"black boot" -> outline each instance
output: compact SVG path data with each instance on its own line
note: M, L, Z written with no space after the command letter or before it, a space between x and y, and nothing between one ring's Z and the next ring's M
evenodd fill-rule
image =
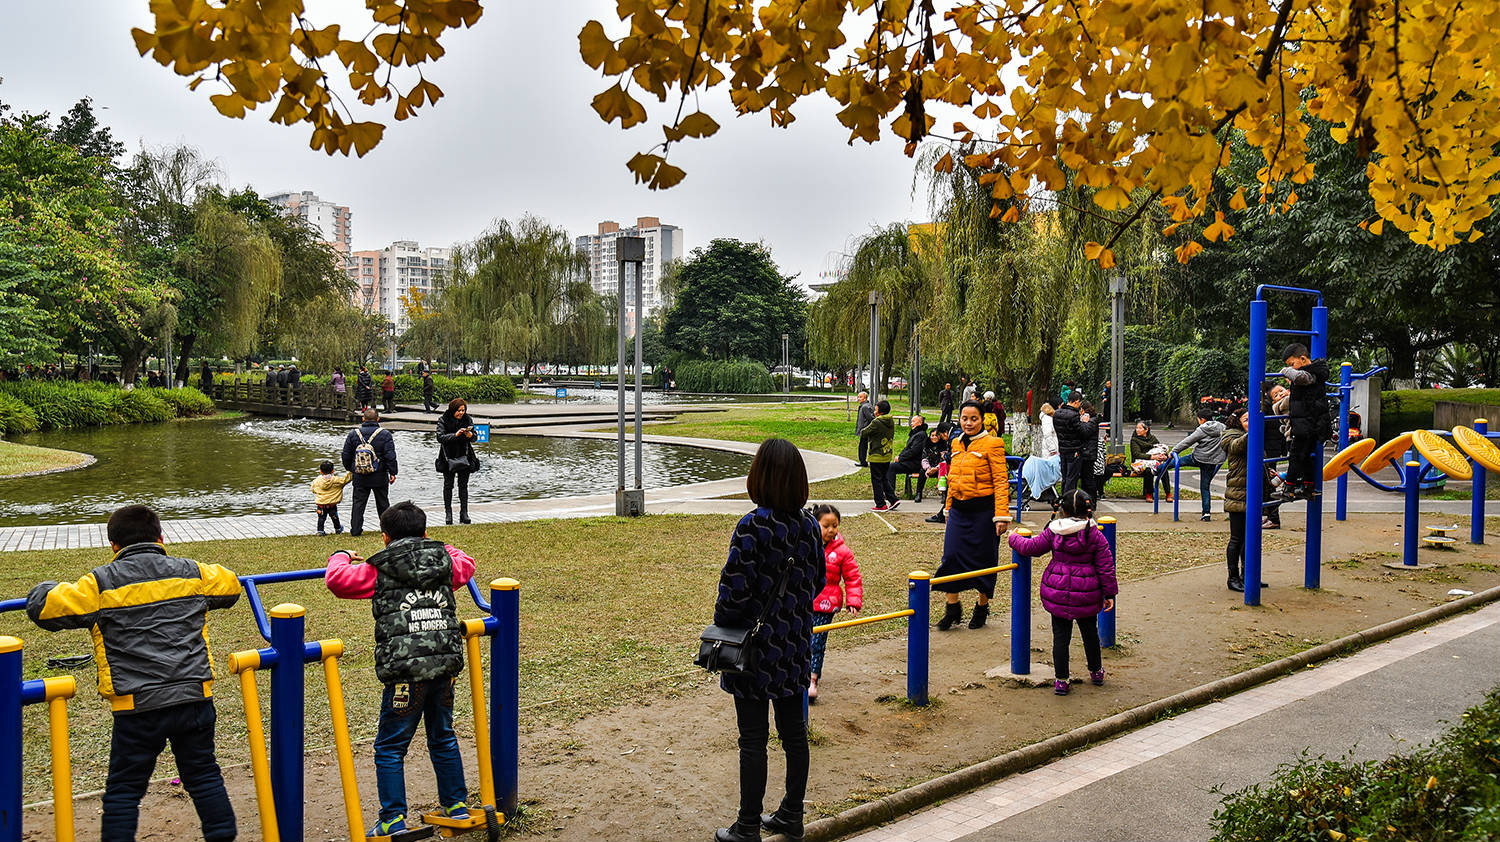
M760 826L758 821L745 822L741 820L737 820L727 828L719 828L715 831L714 838L715 842L760 842Z
M969 629L978 629L984 627L986 621L989 613L989 608L987 604L982 605L976 605L968 625Z
M947 631L956 623L962 619L962 608L960 603L955 602L946 604L945 614L938 623L937 628L942 631Z
M467 524L471 523L467 510L468 502L467 481L467 477L463 477L464 481L459 487L460 509L459 522L463 524Z
M1227 584L1228 589L1235 592L1244 592L1244 583L1242 571L1236 562L1229 562Z
M446 481L443 495L446 519L446 525L453 525L452 502L452 487Z
M804 836L804 828L803 813L799 812L793 813L782 808L773 813L762 814L761 819L762 827L769 832L782 834L791 842L800 842Z

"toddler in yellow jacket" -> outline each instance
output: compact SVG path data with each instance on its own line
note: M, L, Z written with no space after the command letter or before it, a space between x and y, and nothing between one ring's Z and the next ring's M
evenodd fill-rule
M325 526L325 519L331 517L336 535L343 532L338 513L338 505L342 502L344 486L352 480L352 473L347 472L341 477L335 475L333 462L325 461L320 466L320 475L311 482L310 486L314 494L317 511L317 535L326 535Z

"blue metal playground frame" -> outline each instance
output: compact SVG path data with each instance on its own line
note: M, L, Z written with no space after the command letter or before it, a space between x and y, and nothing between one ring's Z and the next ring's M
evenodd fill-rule
M1282 461L1283 457L1265 457L1264 422L1287 417L1264 415L1261 404L1261 387L1265 381L1279 376L1279 371L1267 371L1267 342L1270 335L1307 337L1311 358L1327 358L1328 312L1321 291L1298 287L1264 284L1257 287L1255 299L1250 302L1250 314L1248 406L1248 461L1262 466ZM1311 589L1320 588L1322 520L1322 443L1314 448L1315 466L1313 479L1317 493L1308 501L1304 574L1304 587ZM1269 291L1316 298L1310 329L1274 328L1268 326L1269 303L1266 296ZM1244 571L1244 604L1248 606L1260 605L1263 534L1260 517L1247 514L1245 528ZM1265 470L1248 470L1247 475L1246 501L1261 501L1264 496ZM1261 503L1262 508L1281 503Z

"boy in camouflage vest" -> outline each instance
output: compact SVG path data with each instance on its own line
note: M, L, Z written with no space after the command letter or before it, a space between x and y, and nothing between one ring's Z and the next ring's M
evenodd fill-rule
M378 823L370 835L386 836L406 829L404 758L419 723L426 725L430 758L436 775L441 808L448 817L466 817L468 793L457 739L453 729L454 679L463 669L464 641L453 592L465 586L474 573L475 561L458 549L426 537L426 513L409 500L388 507L380 517L385 548L366 560L348 550L336 551L329 559L325 580L330 591L340 598L371 599L375 626L375 672L384 686L376 740L374 745L377 785L381 806Z

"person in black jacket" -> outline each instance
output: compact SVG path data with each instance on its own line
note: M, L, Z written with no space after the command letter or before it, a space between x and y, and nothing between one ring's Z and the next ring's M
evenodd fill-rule
M1097 440L1097 429L1081 415L1082 393L1074 388L1068 395L1067 402L1054 412L1053 422L1057 436L1062 478L1062 493L1066 494L1078 487L1084 470L1085 454L1091 463L1094 454L1093 447Z
M201 362L200 371L200 378L199 389L206 395L212 395L213 381L213 372L206 358Z
M466 402L461 398L454 398L437 423L436 431L439 447L435 465L436 470L443 475L443 493L447 525L453 524L452 499L455 480L458 486L460 502L460 523L467 524L471 522L467 512L469 475L480 467L473 445L476 435L472 418L467 413Z
M1309 359L1308 348L1299 342L1287 345L1281 354L1287 366L1280 372L1290 385L1289 421L1291 434L1286 485L1283 491L1283 499L1309 499L1317 494L1315 480L1318 459L1314 456L1327 436L1330 425L1330 411L1327 397L1328 367L1325 359Z
M713 620L719 627L749 629L765 618L755 642L757 657L747 672L722 675L721 688L733 696L738 728L740 801L736 822L715 832L715 842L760 842L762 828L797 840L803 836L803 820L809 759L804 702L810 679L814 599L827 581L821 529L805 509L809 487L805 465L798 449L786 439L770 438L760 445L747 477L747 491L756 508L737 523L718 587ZM767 781L768 709L773 712L779 740L786 756L785 795L775 813L761 814Z
M369 409L373 401L373 380L365 365L361 365L357 373L355 389L355 397L361 409Z
M424 411L430 412L436 410L438 405L435 396L435 386L430 368L421 373L424 405Z
M145 505L129 505L113 512L105 529L114 558L75 582L43 582L31 590L26 601L27 617L45 630L89 629L93 639L100 694L109 700L114 719L99 838L108 842L135 839L140 803L162 750L170 742L183 787L192 799L207 841L233 840L237 834L235 816L215 757L214 734L216 714L211 688L214 676L205 628L207 610L232 607L243 589L235 573L223 567L168 555L158 515Z
M951 383L944 383L944 388L939 392L940 425L950 424L955 406L955 397L952 388Z
M888 470L887 486L894 492L897 476L908 476L907 487L910 492L910 475L916 474L920 477L917 491L912 498L914 502L921 502L921 492L925 474L922 467L923 453L927 443L928 427L923 416L915 415L910 418L908 437L896 460L891 463Z
M364 515L370 495L374 492L377 515L383 514L389 504L388 486L394 483L398 470L397 457L392 434L379 425L379 414L374 408L365 408L363 415L363 422L360 427L350 431L346 438L342 454L342 463L345 469L354 473L352 510L350 517L350 537L357 537L362 534ZM374 450L373 465L362 464L358 450L366 443Z

